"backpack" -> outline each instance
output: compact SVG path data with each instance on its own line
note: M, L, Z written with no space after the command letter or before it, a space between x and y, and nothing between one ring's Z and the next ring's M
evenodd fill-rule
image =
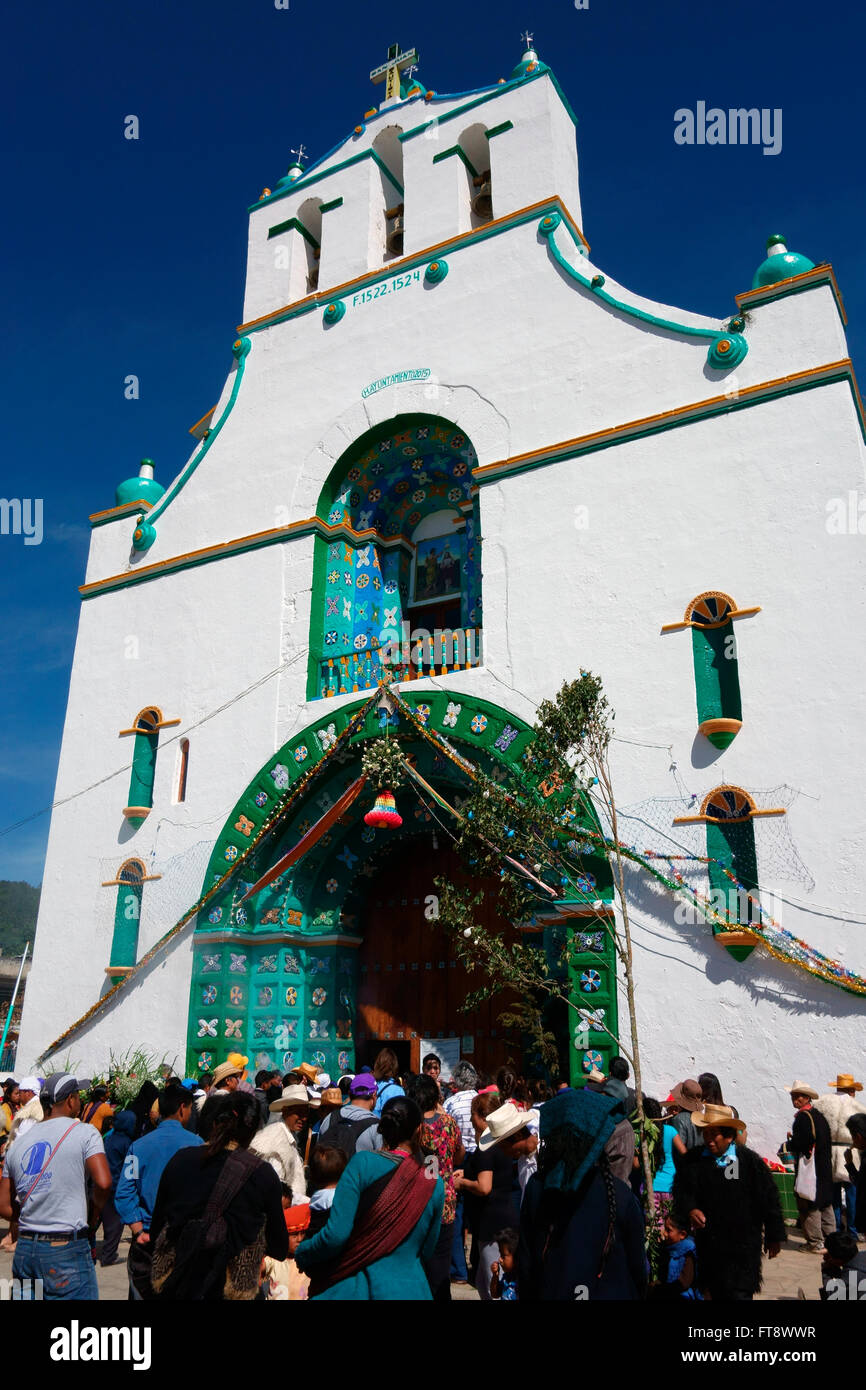
M332 1118L324 1134L320 1134L319 1142L323 1145L332 1145L341 1149L350 1157L356 1152L357 1142L363 1132L379 1123L378 1117L371 1113L368 1117L361 1119L344 1118L341 1113Z

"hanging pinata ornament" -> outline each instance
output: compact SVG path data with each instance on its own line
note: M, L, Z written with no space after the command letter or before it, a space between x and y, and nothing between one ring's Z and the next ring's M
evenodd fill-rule
M369 827L395 829L402 825L402 818L396 808L393 788L401 785L405 779L404 755L398 741L389 739L389 729L390 717L383 721L385 737L373 741L365 750L362 760L362 771L378 789L374 806L364 816L365 824ZM384 694L381 707L390 716L390 703Z
M396 808L394 793L387 789L382 789L377 796L373 808L365 814L364 820L367 825L377 828L398 828L402 823L402 818Z

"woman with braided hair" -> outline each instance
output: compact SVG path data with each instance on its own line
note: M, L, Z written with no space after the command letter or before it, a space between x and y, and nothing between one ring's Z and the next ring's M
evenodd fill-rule
M641 1209L629 1186L613 1176L603 1148L623 1116L622 1102L613 1097L585 1091L567 1091L546 1102L541 1112L538 1170L528 1182L521 1210L518 1264L519 1301L639 1300L647 1294L647 1266L644 1247L644 1221Z

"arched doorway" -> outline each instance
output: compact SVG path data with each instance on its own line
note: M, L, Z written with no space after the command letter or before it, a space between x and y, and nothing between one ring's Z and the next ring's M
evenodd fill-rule
M362 915L363 945L359 948L356 1035L356 1061L371 1064L382 1046L394 1049L402 1068L420 1072L423 1055L428 1049L470 1060L479 1071L492 1072L508 1061L521 1063L520 1038L503 1029L499 1016L510 1000L505 993L467 1013L463 1008L467 995L481 983L457 960L453 942L436 919L437 878L455 880L466 874L456 853L431 836L396 845L370 882ZM484 925L509 937L515 935L512 925L491 915Z
M285 1072L306 1059L334 1075L356 1067L367 1055L358 1054L363 958L370 955L369 940L390 940L392 953L402 932L420 932L423 907L444 860L431 856L435 829L440 845L448 846L453 819L448 809L435 817L426 797L408 783L396 793L403 822L399 829L369 827L363 819L375 792L368 787L335 822L329 822L298 861L251 898L247 891L303 839L357 781L366 740L381 738L385 722L424 780L454 807L466 790L468 770L477 769L497 781L524 775L524 756L533 730L509 711L469 693L425 684L390 688L396 723L382 709L383 692L349 703L321 702L319 718L298 732L259 769L228 816L214 847L205 876L206 901L197 920L191 973L187 1068L190 1075L211 1069L234 1051L248 1056L253 1071L278 1067ZM448 976L445 1010L426 1018L423 993L408 995L415 1021L392 994L386 1001L393 1028L379 1018L364 1024L363 1048L384 1032L416 1032L419 1037L384 1040L421 1046L423 1030L431 1025L461 1039L470 1035L477 1047L471 1058L488 1070L504 1061L510 1050L500 1031L501 997L469 1027L459 1009L466 991L449 985L458 975L441 943L423 952L420 933L415 951L402 950L396 973L411 978L413 962L430 977ZM602 931L581 931L578 912L565 904L565 927L559 910L535 923L539 943L552 950L558 933L573 930L582 939L570 973L572 995L601 1008L616 1026L615 960ZM592 1038L589 1050L556 1025L575 1076L587 1070L605 1038ZM412 883L387 914L388 895L369 893L384 864L396 883ZM611 894L609 869L602 859L595 869L600 894ZM557 793L541 780L536 795L545 799Z

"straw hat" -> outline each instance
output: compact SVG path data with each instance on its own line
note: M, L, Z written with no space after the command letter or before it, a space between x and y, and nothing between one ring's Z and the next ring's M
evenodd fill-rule
M693 1114L692 1119L693 1124L698 1130L709 1126L723 1128L730 1128L742 1133L746 1128L745 1122L737 1118L730 1107L711 1104L706 1104L703 1114Z
M232 1075L240 1077L241 1071L233 1061L229 1060L219 1065L215 1070L212 1088L217 1089L225 1079Z
M315 1084L319 1072L319 1068L309 1063L303 1063L295 1069L301 1076L305 1077L308 1084Z
M837 1078L835 1082L828 1083L829 1086L838 1090L851 1090L860 1091L864 1088L861 1083L855 1081L852 1074L837 1074Z
M519 1110L512 1102L507 1102L499 1108L490 1112L487 1117L487 1126L478 1140L478 1148L483 1151L508 1138L526 1126L527 1112Z
M325 1089L321 1092L320 1099L322 1106L342 1106L344 1103L342 1093L338 1086L332 1086Z
M595 1067L593 1067L587 1076L585 1081L595 1084L603 1084L606 1079L605 1075Z
M804 1095L812 1099L819 1099L819 1093L804 1082L800 1080L796 1080L791 1086L786 1086L784 1089L792 1095Z
M302 1085L296 1084L284 1088L279 1099L271 1102L268 1108L271 1113L279 1112L291 1107L309 1107L310 1103L306 1088Z

